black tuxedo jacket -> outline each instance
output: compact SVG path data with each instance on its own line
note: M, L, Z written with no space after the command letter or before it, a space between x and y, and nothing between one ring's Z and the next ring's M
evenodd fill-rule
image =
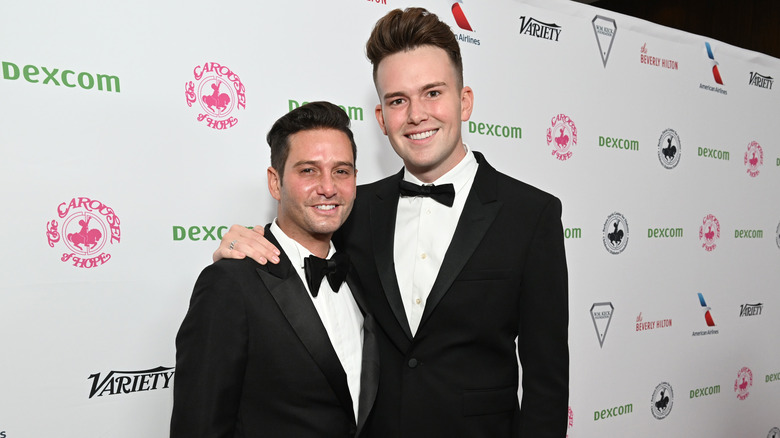
M376 395L379 373L379 365L373 318L367 311L360 286L351 272L346 281L364 315L364 343L358 420L356 424L352 401L344 371L318 314L301 279L283 253L279 265L269 264L263 266L250 259L236 260L221 260L204 269L195 285L189 309L176 338L177 353L171 438L294 437L298 438L353 437L360 435ZM278 243L266 226L265 237L279 248Z
M440 271L427 300L419 329L413 338L402 304L393 259L394 227L402 173L359 188L355 208L334 241L348 251L366 292L366 299L380 329L378 335L381 363L380 387L367 430L372 438L486 437L562 438L566 435L568 404L568 285L559 199L494 170L479 153L475 153L480 166ZM522 408L518 402L518 356L522 366Z

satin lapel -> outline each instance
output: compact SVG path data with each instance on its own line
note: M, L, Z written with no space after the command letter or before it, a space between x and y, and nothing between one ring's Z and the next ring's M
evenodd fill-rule
M355 280L351 274L347 279L347 283L354 297L364 316L363 331L363 339L362 362L357 422L357 432L355 436L359 436L375 401L376 397L379 379L379 353L375 333L375 322L372 315L368 313L362 290L359 284Z
M479 165L475 179L448 249L439 272L427 300L420 324L419 333L426 321L449 289L454 281L481 241L501 208L502 203L496 199L497 185L497 172L488 164L480 153L475 152Z
M406 334L409 340L413 339L402 301L395 270L394 259L394 234L399 194L398 184L403 174L403 170L388 180L385 185L378 190L374 198L370 200L370 230L375 257L376 266L387 300L398 323Z
M288 257L283 253L279 264L269 264L262 268L257 269L258 275L301 341L325 376L339 401L348 412L353 412L353 405L346 378L346 374L331 343L326 331L302 281L293 269ZM281 248L266 226L265 237L278 248Z

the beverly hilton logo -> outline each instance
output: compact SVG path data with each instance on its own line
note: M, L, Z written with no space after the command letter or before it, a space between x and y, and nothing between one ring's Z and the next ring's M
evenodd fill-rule
M663 132L658 141L658 157L661 164L665 169L674 169L679 163L681 155L681 145L679 136L674 129L666 129Z
M53 219L47 223L47 229L46 234L49 246L53 248L60 242L65 245L66 251L62 253L61 261L72 263L75 267L86 268L93 268L104 264L112 257L106 250L106 244L112 244L119 243L121 235L120 221L113 209L100 201L84 197L78 197L62 203L57 206L57 216L62 222L61 226L57 219Z
M565 161L573 155L572 149L577 143L577 129L575 124L571 118L564 114L558 114L551 119L551 125L547 130L547 144L553 148L552 155L561 161Z
M600 303L594 303L591 308L590 311L601 349L603 345L610 324L614 308L611 302L602 302Z
M193 69L194 81L185 82L185 96L188 107L200 108L196 119L214 129L223 130L233 127L238 123L238 119L232 115L239 109L245 109L246 103L245 88L238 75L226 66L213 62L207 62L202 65L198 65Z
M744 157L744 162L747 174L754 178L759 175L761 166L763 165L764 157L763 150L759 143L755 141L751 141L748 145Z
M740 400L745 400L749 395L749 391L753 384L753 375L751 370L747 367L743 367L738 373L734 386L734 390L737 394L737 398Z
M593 18L592 23L604 67L606 67L617 30L616 21L613 19L597 15Z
M701 227L700 225L699 237L703 248L709 252L713 251L717 246L717 242L720 237L720 225L718 220L713 214L708 214L703 219Z
M629 237L629 232L627 220L623 215L617 212L614 212L608 216L603 227L603 243L608 252L612 254L619 254L623 252L627 245Z
M654 390L651 400L651 411L653 416L657 419L662 420L668 416L672 409L674 399L673 392L671 385L666 382L661 382Z

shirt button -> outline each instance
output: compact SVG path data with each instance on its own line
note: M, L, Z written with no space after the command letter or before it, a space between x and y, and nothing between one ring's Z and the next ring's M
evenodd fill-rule
M421 305L421 300L420 298L416 298L415 301L415 303L419 305L420 303Z
M426 253L422 253L420 257L421 257L421 259L425 260L427 258L427 254Z
M415 367L419 364L418 363L417 359L413 358L411 358L408 362L408 366L411 368L417 368Z

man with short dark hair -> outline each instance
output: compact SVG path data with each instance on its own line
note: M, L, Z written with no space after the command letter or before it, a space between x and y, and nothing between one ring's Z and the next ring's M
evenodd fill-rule
M366 298L380 328L378 339L382 365L379 392L367 430L371 437L563 438L566 434L569 374L568 335L568 285L560 201L551 195L496 171L479 152L470 150L462 141L461 124L470 118L474 101L472 89L463 85L461 56L458 43L448 26L423 8L391 11L377 22L365 50L373 65L375 86L380 102L375 112L380 127L405 165L398 174L360 187L351 217L334 237L337 247L350 253L367 291ZM233 225L213 257L249 257L274 261L274 254L258 234ZM522 405L518 404L518 358L522 366Z
M325 102L314 102L296 109L277 120L266 138L271 148L271 166L267 171L269 192L278 201L277 218L263 230L267 239L282 250L279 264L263 266L250 259L220 261L204 269L196 283L188 312L177 335L176 377L171 432L171 438L264 437L355 437L361 434L376 395L379 364L372 316L367 313L362 291L345 255L336 252L330 237L342 225L352 210L356 190L355 145L348 116L338 106Z

